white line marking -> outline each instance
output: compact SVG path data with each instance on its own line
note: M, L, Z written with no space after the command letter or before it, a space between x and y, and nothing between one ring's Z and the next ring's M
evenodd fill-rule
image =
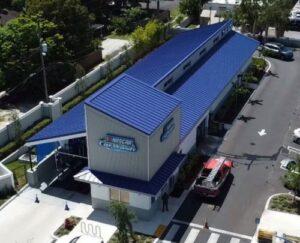
M168 241L171 241L174 237L180 227L179 225L175 224L173 224L165 237L164 240ZM162 241L164 242L166 241Z
M211 233L211 234L207 242L208 243L216 243L218 240L220 236L220 235L215 233Z
M258 131L258 134L261 136L263 136L267 134L265 130L265 129L260 130L262 131Z
M236 238L231 238L230 243L239 243L240 241L240 239Z
M185 243L194 243L200 231L199 229L192 228L189 233L187 239L186 237Z
M223 234L231 235L232 236L241 238L249 240L252 240L253 237L246 235L236 233L228 231L215 228L211 227L209 227L209 230L215 232ZM172 222L186 225L197 228L202 229L204 228L203 225L193 223L189 223L184 221L174 219Z

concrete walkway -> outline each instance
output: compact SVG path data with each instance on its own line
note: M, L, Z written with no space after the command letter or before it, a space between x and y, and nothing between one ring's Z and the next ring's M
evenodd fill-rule
M28 187L13 200L4 208L0 212L0 230L1 242L10 243L50 243L54 240L50 237L54 232L64 221L64 219L70 216L75 216L83 218L83 221L96 226L100 226L102 239L106 242L110 239L116 229L114 220L109 212L93 209L90 203L90 195L84 195L74 192L67 191L59 188L50 187L44 194L40 190ZM162 212L158 210L150 221L137 220L133 225L135 231L146 234L153 235L157 229L159 225L163 225L167 227L185 198L189 192L187 190L182 193L180 198L169 197L169 212ZM70 234L70 238L81 235L81 227L79 224ZM70 211L65 211L66 200ZM34 203L37 195L40 203Z

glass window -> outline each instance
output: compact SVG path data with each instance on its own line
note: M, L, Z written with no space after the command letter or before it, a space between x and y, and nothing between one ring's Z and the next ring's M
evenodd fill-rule
M129 204L129 192L127 191L120 191L120 201L125 203Z
M119 201L119 193L120 191L118 189L110 188L110 200Z

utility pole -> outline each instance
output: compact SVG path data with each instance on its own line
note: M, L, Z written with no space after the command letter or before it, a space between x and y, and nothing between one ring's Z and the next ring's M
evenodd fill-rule
M45 99L46 103L49 103L49 98L47 84L46 73L44 60L44 56L46 56L48 50L47 45L48 44L44 41L42 41L40 31L40 24L38 20L37 24L38 28L37 30L37 34L39 42L39 49L41 62L42 66L43 76L44 89L45 95Z

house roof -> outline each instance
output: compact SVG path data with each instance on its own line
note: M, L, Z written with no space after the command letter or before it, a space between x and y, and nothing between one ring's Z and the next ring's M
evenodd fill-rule
M202 46L211 38L222 28L226 26L231 26L232 22L230 21L225 21L215 24L206 26L192 30L183 32L177 35L167 42L146 56L126 71L125 73L152 86L156 85L179 65L182 63L191 55Z
M97 92L85 101L87 105L96 109L148 135L152 134L168 117L176 108L180 103L181 101L170 95L151 87L146 84L135 79L127 75L121 75L105 88Z
M158 170L155 174L150 181L146 181L117 175L109 173L91 170L86 168L78 174L74 176L75 180L91 183L101 184L113 187L126 189L132 191L138 192L155 196L162 188L166 182L178 167L183 161L186 155L182 154L172 153L169 157L164 163Z
M190 131L204 114L208 111L210 107L219 96L225 88L230 83L233 78L249 60L258 46L258 42L238 33L232 31L222 40L202 59L172 87L167 92L182 100L181 107L182 116L181 123L181 139L188 135Z
M86 136L85 118L84 111L84 102L81 102L69 111L57 119L39 132L37 133L27 140L26 145L31 146L38 144L46 143L73 138Z

